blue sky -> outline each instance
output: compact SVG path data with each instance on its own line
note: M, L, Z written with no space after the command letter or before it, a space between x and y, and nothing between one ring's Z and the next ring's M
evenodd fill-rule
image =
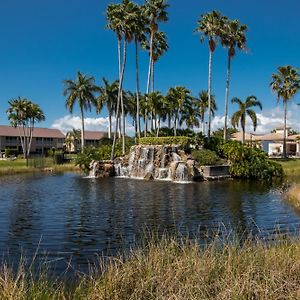
M1 39L0 56L0 124L8 124L5 112L8 106L7 100L19 96L27 97L40 104L48 119L40 126L47 127L53 126L64 128L66 123L75 122L64 107L65 99L62 93L64 79L74 79L78 70L94 76L99 83L103 76L111 80L117 78L117 55L116 40L113 33L105 29L105 9L108 4L117 1L95 0L84 1L80 0L12 0L0 2L0 35ZM277 0L270 1L194 0L169 0L169 22L160 27L167 33L170 49L156 65L156 87L164 93L172 86L183 85L190 89L195 95L201 90L207 88L207 77L208 55L207 44L200 44L199 36L193 32L200 15L213 9L218 10L230 18L237 18L248 26L248 53L237 53L232 63L232 77L230 91L230 98L235 96L243 98L254 93L263 103L264 110L261 116L261 130L269 130L268 122L280 122L281 105L277 105L276 100L269 87L271 75L279 65L290 64L300 68L300 39L298 17L299 19L300 4L299 0L288 0L284 2ZM213 89L219 108L215 122L220 121L224 110L224 101L226 70L226 51L219 46L214 56L213 67ZM129 47L128 63L126 71L125 88L135 90L133 45ZM146 53L141 53L141 87L145 90L148 57ZM296 105L290 105L289 122L297 128L297 120L300 110ZM105 126L105 119L94 119L97 115L93 112L86 115L91 128L97 126ZM105 110L98 118L106 118ZM235 107L230 107L230 114L234 111ZM78 115L79 110L75 109L74 116ZM298 102L299 94L293 102Z

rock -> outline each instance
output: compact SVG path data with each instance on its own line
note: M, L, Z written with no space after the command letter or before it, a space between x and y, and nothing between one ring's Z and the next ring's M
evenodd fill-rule
M149 181L154 179L152 173L149 172L144 176L144 180Z

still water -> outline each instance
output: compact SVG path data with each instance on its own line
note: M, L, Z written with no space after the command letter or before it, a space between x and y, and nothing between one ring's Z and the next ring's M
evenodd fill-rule
M300 227L300 218L283 200L279 189L256 182L226 180L226 181L183 184L159 181L153 182L117 178L109 179L89 179L77 174L66 173L64 174L31 174L0 177L0 253L3 258L15 261L23 254L30 259L36 252L38 257L44 257L60 271L65 269L69 263L77 270L87 270L88 262L92 262L100 255L112 255L133 245L144 233L149 231L187 234L205 239L218 235L233 233L243 235L252 234L264 238L271 238L278 231L297 235Z

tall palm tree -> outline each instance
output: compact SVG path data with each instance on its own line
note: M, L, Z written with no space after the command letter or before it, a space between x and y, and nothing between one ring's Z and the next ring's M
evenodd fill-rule
M224 128L224 134L223 136L225 141L227 138L227 129L228 107L229 88L230 78L230 74L231 60L235 55L236 49L241 50L245 50L246 46L246 37L245 33L247 29L246 25L241 24L239 20L227 20L224 25L222 29L222 45L228 48L227 59L227 77L226 81L225 100L225 110L224 117L225 115Z
M185 104L182 111L180 121L179 119L179 123L181 126L184 122L186 124L187 128L193 129L195 125L196 126L199 127L200 123L199 124L200 113L198 109L197 108L197 102L195 98L193 98L188 101Z
M122 124L122 150L123 156L125 153L125 128L126 126L124 106L122 92L124 75L127 57L127 44L132 41L133 37L132 29L135 18L134 9L135 11L135 5L131 1L127 0L123 0L122 4L112 4L108 5L107 10L107 16L108 28L115 32L118 42L118 50L119 72L119 84L117 105L116 116L116 123L113 141L112 151L111 155L111 159L115 158L114 157L114 153L116 141L119 113L120 102L121 102ZM121 44L123 38L123 57L121 57Z
M96 98L95 93L99 91L99 87L96 86L94 77L89 77L85 75L78 71L76 80L64 80L64 90L63 94L67 97L65 104L70 113L72 113L76 102L78 103L80 109L81 123L81 151L83 151L85 144L85 140L84 136L85 132L84 125L84 111L88 110L90 111L93 106L97 107L97 102Z
M146 17L148 21L150 34L149 49L150 54L149 59L148 77L147 81L146 94L148 95L150 91L150 83L152 71L153 61L153 50L154 36L155 34L158 30L158 23L161 22L167 22L168 20L168 14L166 10L167 9L169 5L167 4L165 0L145 0L144 12ZM147 115L146 113L145 134L146 136L147 128Z
M204 135L205 128L204 130L205 118L205 113L207 112L208 108L208 102L209 104L208 97L208 92L207 90L203 90L199 93L199 97L197 98L195 98L195 106L199 113L200 121L202 125L202 132ZM211 114L213 118L215 114L215 110L216 111L218 110L216 102L215 97L214 95L211 95Z
M244 144L245 142L245 133L246 121L246 117L249 116L252 121L255 132L257 125L257 117L255 111L250 107L259 107L262 111L262 106L261 102L257 100L256 96L248 96L245 101L246 102L242 102L239 98L236 97L231 100L232 103L235 103L239 105L239 110L236 111L233 115L231 121L233 127L236 128L240 122L243 134L242 140Z
M135 54L136 76L136 124L138 137L140 138L141 134L140 113L140 93L139 70L139 46L145 41L146 37L146 31L147 19L144 13L144 6L135 5L133 11L133 16L134 20L133 20L131 29L133 33L134 37L135 47Z
M191 98L190 91L186 88L181 86L177 86L177 87L169 89L167 96L168 101L173 103L174 115L174 136L178 135L177 134L177 129L180 118L180 116L183 110L186 103L191 100L192 96Z
M119 82L116 80L110 84L108 80L106 78L102 78L103 84L103 85L100 89L100 94L98 98L97 99L97 108L96 110L99 114L101 110L104 105L106 106L108 113L109 121L108 134L108 138L111 138L112 126L112 117L114 113L117 102L118 94L118 90Z
M283 157L286 157L286 140L287 132L286 134L287 112L287 102L293 98L300 88L300 81L299 76L298 69L288 65L286 66L281 66L277 68L277 73L272 74L272 81L270 85L272 89L277 95L277 99L279 102L280 98L283 102L284 112L284 126L283 147Z
M202 15L200 20L198 20L198 27L194 30L201 33L200 41L203 42L206 38L208 39L209 53L208 78L208 138L210 138L211 132L211 106L212 84L212 57L217 45L221 35L221 31L225 21L226 17L222 16L219 12L215 11L211 11L213 12L207 13Z
M36 122L40 122L45 120L45 116L43 112L39 106L31 101L25 98L18 97L18 98L8 101L10 106L7 110L8 119L13 127L18 128L20 140L23 151L24 159L25 157L28 166L28 158L30 151L31 146L34 127Z

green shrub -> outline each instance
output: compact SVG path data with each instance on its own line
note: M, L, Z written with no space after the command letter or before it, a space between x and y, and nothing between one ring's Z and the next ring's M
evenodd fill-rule
M10 149L6 148L5 151L5 157L14 156L16 156L17 157L19 153L20 152L16 149Z
M283 170L281 165L275 162L270 161L267 156L265 152L258 148L250 148L236 141L229 141L222 145L219 149L222 155L227 158L230 164L230 172L232 176L240 178L259 179L270 179L273 177L283 177Z
M213 151L206 149L201 149L199 150L193 150L192 153L191 152L193 158L201 165L214 165L218 163L219 162L219 158L217 154Z
M108 145L102 145L98 147L91 146L87 147L85 147L82 153L78 153L76 158L75 159L75 165L78 165L86 174L89 170L89 165L92 160L110 160L111 158L112 145L110 144L106 144ZM116 143L115 150L115 157L119 157L122 156L122 144L120 140L119 139ZM125 153L126 155L129 151L134 142L134 139L130 138L126 138L125 143Z
M170 136L172 137L148 137L140 138L139 140L139 144L148 145L178 145L185 149L189 148L189 146L192 141L192 139L188 137L184 136L178 136L174 137Z

